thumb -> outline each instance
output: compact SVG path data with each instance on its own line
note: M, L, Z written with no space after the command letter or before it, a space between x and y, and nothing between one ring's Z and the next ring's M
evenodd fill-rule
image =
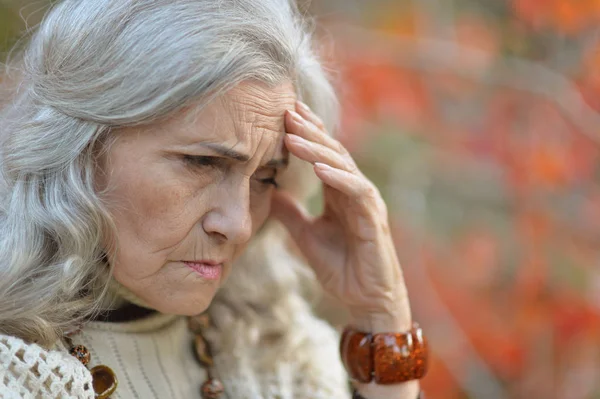
M275 191L272 196L271 209L270 215L281 222L286 228L298 246L302 249L305 235L312 220L311 216L307 212L297 200L288 193L279 191Z

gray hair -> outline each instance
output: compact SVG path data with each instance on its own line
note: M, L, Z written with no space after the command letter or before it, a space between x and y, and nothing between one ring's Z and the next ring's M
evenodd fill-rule
M310 30L294 4L283 0L63 0L50 9L27 43L7 65L7 71L14 74L9 102L0 112L1 168L5 186L0 199L0 332L47 345L55 341L66 329L101 310L107 295L111 271L103 251L114 251L115 243L103 248L115 227L93 183L98 153L118 127L149 124L185 106L204 104L243 81L254 80L273 85L287 81L293 82L300 98L315 110L330 130L334 128L339 113L335 94L312 47ZM306 195L307 185L298 160L292 160L286 183L299 196ZM294 284L292 277L273 276L272 283L281 287ZM244 262L265 264L256 257L244 257ZM239 298L248 303L253 301L251 294ZM241 285L232 275L233 285ZM292 180L303 178L301 185ZM273 300L263 297L257 301Z

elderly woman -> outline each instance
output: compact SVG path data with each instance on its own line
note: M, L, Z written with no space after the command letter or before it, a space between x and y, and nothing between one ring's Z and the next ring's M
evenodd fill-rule
M354 397L412 399L419 397L418 380L426 370L426 344L419 327L413 326L404 282L388 226L386 208L374 185L362 175L345 149L328 134L336 125L336 101L296 7L285 0L66 0L53 5L29 41L10 62L10 99L0 115L3 183L0 230L0 398L347 398ZM333 328L313 315L308 299L312 279L347 306L352 321L340 339ZM323 186L324 210L321 216L311 217L301 205L319 179ZM291 253L285 237L290 237L311 268L307 270Z

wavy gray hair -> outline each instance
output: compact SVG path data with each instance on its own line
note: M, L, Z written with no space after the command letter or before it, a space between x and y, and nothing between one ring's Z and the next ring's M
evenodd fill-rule
M9 102L0 113L1 165L5 185L0 203L0 332L47 345L52 343L68 328L101 310L107 295L112 271L103 252L115 249L102 247L115 227L94 186L94 173L97 157L118 127L149 124L185 106L204 104L242 81L253 79L273 85L289 80L294 83L299 97L319 114L328 128L333 129L338 114L335 94L312 47L309 29L294 4L285 0L63 0L50 9L27 43L7 65L12 77ZM237 289L224 289L216 301L240 312L273 302L273 295L284 296L286 289L295 286L296 277L279 273L274 265L271 276L265 274L264 264L277 264L269 256L285 258L281 251L259 251L251 247L240 269L251 270L253 264L261 264L261 275L280 289L253 291L239 278L232 276L227 284ZM286 185L302 198L308 188L299 161L292 159ZM286 310L270 312L272 318L285 318ZM262 234L271 241L274 234Z

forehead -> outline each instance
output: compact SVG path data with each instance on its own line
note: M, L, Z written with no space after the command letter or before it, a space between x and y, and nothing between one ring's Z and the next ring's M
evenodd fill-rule
M244 82L231 90L219 100L224 106L234 112L239 113L241 117L250 116L255 118L254 122L264 123L268 127L273 127L272 124L279 124L283 127L283 116L286 109L293 109L296 96L294 88L292 84L288 82L272 87L266 85L261 83L252 83Z
M284 117L286 110L294 110L296 98L294 86L288 82L275 86L270 86L257 82L245 82L240 84L209 104L198 110L191 110L185 119L184 128L180 130L180 138L189 143L200 142L211 142L223 144L250 155L257 150L261 142L265 141L281 140L285 132Z

